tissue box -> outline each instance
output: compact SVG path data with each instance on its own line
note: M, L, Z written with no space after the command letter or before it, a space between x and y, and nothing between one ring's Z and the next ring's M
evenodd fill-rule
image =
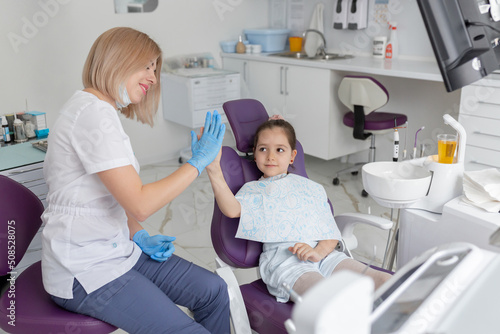
M28 114L32 116L31 120L34 125L35 125L35 130L39 131L42 130L47 129L46 114L45 112L30 111L25 113Z
M283 51L285 48L288 35L291 31L288 29L254 29L250 30L245 28L244 32L250 44L258 44L262 46L262 52L274 52Z

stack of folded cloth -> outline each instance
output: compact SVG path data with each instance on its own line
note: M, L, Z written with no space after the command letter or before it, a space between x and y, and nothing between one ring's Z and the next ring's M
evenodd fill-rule
M493 168L489 169L487 169L476 171L470 171L464 172L463 186L465 201L473 205L481 208L489 212L493 212L500 213L500 170Z

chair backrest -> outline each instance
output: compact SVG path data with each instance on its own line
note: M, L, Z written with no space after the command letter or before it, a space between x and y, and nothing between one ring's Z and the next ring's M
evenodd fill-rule
M235 238L238 225L239 218L229 218L223 215L215 200L211 229L211 235L213 246L219 258L229 265L240 268L248 268L258 266L260 255L262 251L262 244L258 242ZM244 99L226 102L223 107L235 137L238 150L248 153L253 151L253 137L259 125L268 120L269 117L266 110L258 100ZM222 148L221 167L226 181L229 187L234 194L247 182L259 179L262 175L253 161L240 156L234 149L226 146ZM305 169L304 154L302 146L297 140L297 153L293 165L289 167L289 172L306 177L308 177Z
M43 205L37 196L27 188L19 183L5 176L0 175L0 253L2 259L0 262L0 276L3 276L14 269L21 260L25 253L29 245L39 229L42 223L41 216L44 210Z
M341 102L352 111L354 111L355 106L362 106L365 114L368 114L377 109L378 109L388 103L389 97L389 93L383 85L372 77L364 76L345 76L342 80L339 87L338 95Z
M251 153L253 149L253 142L255 133L258 127L269 118L269 116L264 106L259 101L252 99L240 99L238 100L229 101L223 104L223 108L232 130L235 137L236 146L239 151L245 153Z

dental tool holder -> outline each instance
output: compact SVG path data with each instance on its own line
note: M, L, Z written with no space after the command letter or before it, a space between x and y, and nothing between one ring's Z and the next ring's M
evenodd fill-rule
M443 116L444 122L456 130L458 134L457 143L457 151L454 163L450 164L439 163L437 155L429 156L423 159L417 159L416 162L422 162L423 167L427 168L432 174L431 183L427 195L408 207L410 208L416 208L425 210L436 213L442 213L444 204L453 199L461 195L463 191L463 182L464 162L466 139L466 134L465 130L461 124L447 114Z
M443 116L445 124L448 124L458 132L458 139L457 152L454 163L450 164L438 163L436 155L400 162L396 162L390 165L386 162L374 162L363 167L363 186L378 204L391 208L416 208L436 213L441 213L445 203L462 194L466 137L465 128L448 114ZM431 177L421 175L430 172ZM404 164L412 164L412 168ZM422 189L418 191L417 186Z

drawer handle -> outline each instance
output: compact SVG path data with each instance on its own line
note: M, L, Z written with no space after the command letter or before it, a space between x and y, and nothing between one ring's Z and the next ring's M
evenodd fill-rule
M500 168L500 166L497 166L493 165L484 163L473 160L471 160L470 163L475 164L491 167L496 168Z
M37 181L44 180L44 178L40 178L36 179L32 179L21 181L17 181L18 183L23 184L31 183Z
M36 171L41 169L43 168L38 167L36 168L28 169L24 170L14 171L9 172L9 175L16 175L29 172L34 171Z
M475 134L494 137L500 138L500 135L497 135L486 133L479 131L474 131L473 134Z

